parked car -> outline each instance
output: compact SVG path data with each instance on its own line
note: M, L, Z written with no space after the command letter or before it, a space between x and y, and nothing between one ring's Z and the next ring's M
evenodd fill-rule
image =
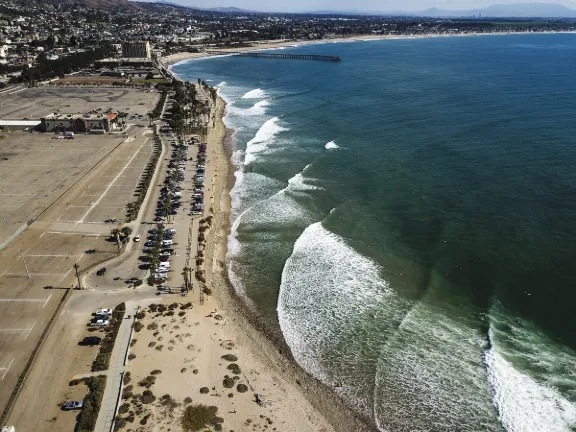
M63 409L66 410L70 410L81 409L83 406L83 401L68 401L63 405Z
M101 342L101 338L96 336L87 336L82 340L78 342L78 345L83 346L90 346L99 345Z
M111 315L113 311L111 310L113 309L105 308L100 308L96 310L96 315Z
M90 324L90 326L107 326L111 323L110 322L109 320L98 319L100 320L92 321Z

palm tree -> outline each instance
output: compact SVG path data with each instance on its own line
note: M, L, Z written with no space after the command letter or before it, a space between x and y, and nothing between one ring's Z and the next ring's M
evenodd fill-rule
M120 238L121 230L117 228L115 228L111 230L111 237L113 237L116 241L118 252L120 252Z

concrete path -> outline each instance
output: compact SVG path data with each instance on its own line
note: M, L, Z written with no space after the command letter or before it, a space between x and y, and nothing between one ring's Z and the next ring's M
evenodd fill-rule
M125 368L127 353L131 338L132 326L134 322L134 315L137 311L137 307L135 303L131 302L126 304L126 309L125 318L122 323L118 333L114 348L111 356L109 370L101 374L107 375L107 379L106 386L100 410L94 431L97 432L110 432L115 417L118 398L121 391L122 379ZM126 319L127 315L131 315L131 319Z

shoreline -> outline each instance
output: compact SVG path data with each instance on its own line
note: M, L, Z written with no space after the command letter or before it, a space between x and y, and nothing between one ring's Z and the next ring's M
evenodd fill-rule
M218 96L216 120L214 126L213 142L209 142L208 147L212 147L212 157L216 158L213 207L214 223L208 237L207 243L205 268L213 271L206 271L207 283L213 290L212 296L220 308L225 311L237 340L248 346L251 353L273 369L273 371L286 381L292 383L305 402L329 423L335 432L373 432L377 430L371 419L363 418L343 401L332 389L307 373L293 358L290 350L281 334L265 326L257 312L250 308L246 301L238 295L228 277L227 266L227 250L231 224L230 218L231 206L230 192L235 180L231 157L226 146L226 140L230 138L232 130L225 125L224 120L227 103Z
M475 33L443 34L409 35L369 35L342 37L312 40L274 41L264 41L254 46L237 48L211 48L216 51L227 52L265 50L269 50L287 47L298 47L308 45L326 44L335 43L370 42L380 40L395 40L418 39L461 37L500 36L512 35L553 34L574 34L576 32L564 31L561 32L552 31L548 32L509 32ZM162 60L169 69L173 66L180 64L186 63L191 60L205 58L210 58L217 57L203 52L194 53L184 52L179 52L163 57Z

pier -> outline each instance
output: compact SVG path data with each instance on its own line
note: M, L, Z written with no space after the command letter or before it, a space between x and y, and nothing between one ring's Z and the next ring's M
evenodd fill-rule
M341 57L339 56L316 55L312 54L295 54L273 53L269 53L246 51L237 51L233 52L229 51L206 51L207 54L214 55L226 55L247 57L264 58L290 59L305 60L312 60L331 61L335 62L337 61L341 61Z

